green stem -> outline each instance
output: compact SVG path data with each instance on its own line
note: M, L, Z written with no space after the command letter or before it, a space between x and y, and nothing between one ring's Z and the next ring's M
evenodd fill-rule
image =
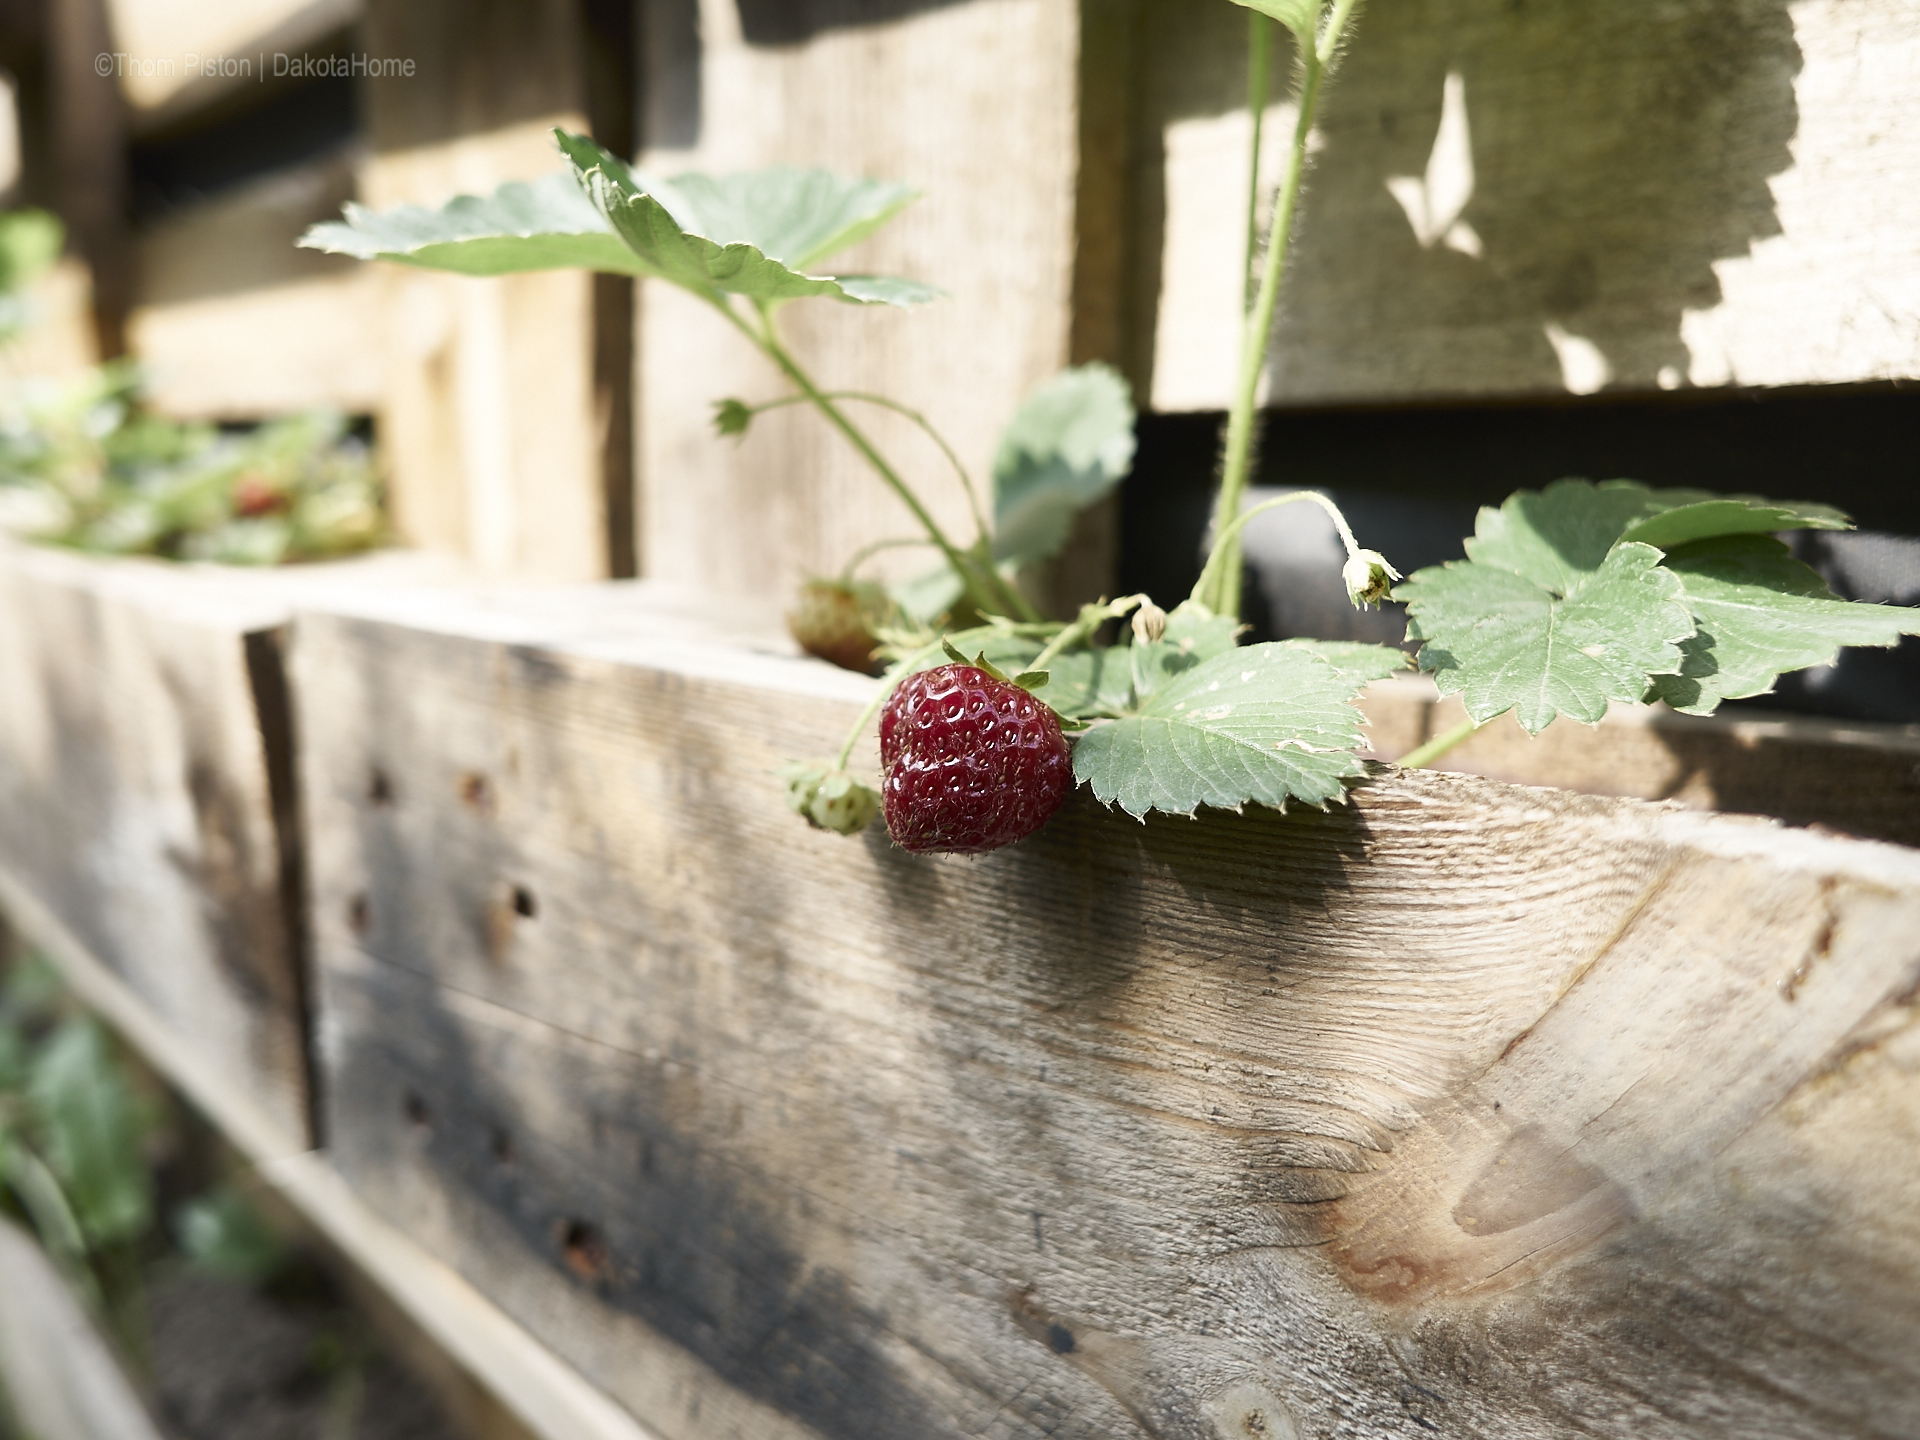
M1238 618L1243 559L1237 536L1228 537L1227 519L1239 513L1250 470L1258 388L1283 279L1320 87L1358 0L1338 0L1329 19L1312 44L1300 44L1301 75L1296 123L1282 183L1276 195L1259 289L1244 328L1236 390L1229 414L1220 492L1216 510L1216 548L1227 547L1223 562L1213 577L1211 593L1199 598L1217 614Z
M997 573L990 561L983 562L956 547L912 491L867 438L814 382L780 343L770 310L761 307L762 329L757 332L730 306L720 301L720 308L788 377L826 419L839 431L906 505L958 575L976 608L984 614L1008 610L1028 620L1040 620L1039 614L1013 586Z
M955 451L923 413L882 396L868 392L830 391L824 393L829 400L853 400L871 404L898 413L919 427L941 451L952 467L966 494L979 535L986 536L990 533L973 479ZM781 398L750 407L751 413L756 415L789 405L812 402L810 396L802 394Z
M1058 631L1026 668L1032 670L1044 670L1052 660L1067 649L1088 641L1107 620L1120 618L1148 600L1146 594L1137 594L1114 601L1083 605L1077 618Z
M1475 734L1485 722L1477 722L1469 717L1450 729L1432 738L1401 757L1397 764L1403 768L1426 768Z
M1245 247L1242 271L1243 285L1243 314L1254 298L1253 263L1258 252L1259 184L1264 113L1271 86L1271 56L1278 22L1256 10L1249 10L1249 45L1248 104L1252 120L1252 139L1247 196Z
M1204 569L1190 597L1195 602L1213 608L1207 597L1211 588L1217 588L1230 552L1238 554L1241 533L1252 518L1264 512L1290 503L1309 502L1318 505L1334 522L1350 559L1360 548L1342 512L1329 498L1315 491L1300 490L1263 502L1235 516L1216 537Z
M851 583L858 566L873 555L885 549L924 546L931 546L934 542L924 537L880 539L859 548L843 568L840 578L843 583Z

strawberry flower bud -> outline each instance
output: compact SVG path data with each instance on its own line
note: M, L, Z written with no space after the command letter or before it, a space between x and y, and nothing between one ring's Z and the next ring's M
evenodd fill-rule
M1144 600L1131 618L1131 627L1136 643L1143 644L1157 643L1164 635L1168 618L1166 612L1149 600Z
M1371 608L1387 598L1393 582L1403 577L1377 550L1359 550L1352 554L1343 568L1342 575L1349 597L1355 608Z

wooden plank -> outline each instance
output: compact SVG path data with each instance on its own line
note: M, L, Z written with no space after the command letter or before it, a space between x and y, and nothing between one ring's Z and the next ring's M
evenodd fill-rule
M599 436L614 407L596 402L593 276L562 271L480 280L382 267L388 389L378 419L395 520L410 543L464 557L490 572L576 580L605 577L614 558ZM367 86L366 133L374 152L361 171L361 199L376 209L403 203L439 205L458 193L488 193L504 181L533 179L561 168L549 131L554 125L585 129L588 94L581 53L581 18L574 0L487 4L376 0L367 6L361 40L371 54L418 57L423 67L415 79Z
M1323 147L1306 196L1301 245L1272 359L1271 392L1280 403L1454 395L1867 381L1920 375L1920 335L1895 317L1911 309L1920 223L1920 23L1904 0L1687 0L1654 11L1549 0L1509 9L1466 0L1369 8L1324 110ZM1227 7L1147 0L1139 181L1147 198L1137 296L1159 317L1152 379L1157 409L1224 408L1234 365L1247 126L1243 17ZM1397 179L1416 194L1430 173L1465 181L1423 237L1388 187ZM1457 77L1460 145L1436 150L1449 74Z
M337 1177L322 1152L288 1149L288 1138L250 1092L209 1060L202 1047L167 1020L86 948L36 897L0 872L0 912L18 936L52 959L75 994L187 1098L368 1284L412 1322L443 1355L473 1377L539 1440L654 1440L647 1432L566 1364L517 1326L467 1282L365 1206ZM44 1333L47 1308L10 1274L7 1294L24 1291L27 1302L15 1311L0 1303L0 1367L12 1385L15 1366L57 1382L67 1372L41 1365L15 1322L31 1316L36 1334ZM48 1426L47 1440L67 1432ZM106 1430L115 1440L135 1432Z
M1920 1405L1920 1215L1909 1202L1920 1164L1920 854L1754 822L1440 774L1380 774L1334 812L1131 822L1076 799L1035 843L982 860L914 860L875 834L853 842L807 831L781 809L772 770L788 756L828 753L865 685L825 666L706 645L688 619L653 625L631 592L613 616L391 596L300 616L296 656L331 1136L348 1183L663 1435L972 1436L1555 1435L1901 1435Z
M939 285L952 297L912 313L817 303L786 307L781 316L792 349L827 388L874 391L927 413L979 478L987 475L999 432L1023 395L1069 360L1075 259L1077 7L1057 0L739 8L730 0L702 0L698 46L643 74L643 87L699 96L691 127L658 120L640 159L659 174L791 164L912 183L925 195L875 238L832 259L843 273L903 274ZM641 285L638 410L642 575L787 602L802 577L836 573L863 543L918 532L910 515L818 415L795 408L762 416L744 443L721 442L711 430L712 402L731 395L758 402L789 392L780 374L706 306L662 284ZM903 419L862 406L857 419L906 472L942 525L970 538L967 503L938 452ZM874 573L916 574L929 564L923 551L907 550L881 556Z
M0 866L13 888L33 896L257 1105L289 1146L305 1144L308 1128L303 994L289 888L293 834L289 783L290 752L280 647L288 610L268 590L157 562L106 562L8 544L0 547L0 833Z
M66 1283L33 1238L11 1220L0 1217L0 1404L34 1440L160 1440L160 1434L107 1345Z
M1553 786L1591 794L1677 801L1691 808L1761 815L1909 846L1920 846L1920 726L1850 722L1784 714L1765 715L1735 707L1713 717L1682 716L1661 706L1616 705L1595 728L1562 718L1537 736L1528 736L1509 713L1439 760L1436 768L1520 784ZM1441 701L1430 679L1408 677L1372 685L1363 697L1373 754L1392 760L1466 719L1457 696Z
M386 280L375 267L295 247L299 236L316 221L336 218L355 193L354 165L343 154L283 171L177 213L150 228L137 239L137 302L129 323L130 338L149 376L149 403L164 413L190 418L254 419L322 405L362 415L380 409L385 393Z

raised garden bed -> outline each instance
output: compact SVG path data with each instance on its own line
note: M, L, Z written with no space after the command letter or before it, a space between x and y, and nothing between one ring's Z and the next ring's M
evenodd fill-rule
M1332 811L1131 821L1077 798L1035 842L982 860L914 860L884 839L810 833L778 806L779 763L832 747L869 683L704 621L645 585L492 593L459 586L375 589L311 572L290 592L292 709L321 1117L330 1160L375 1225L457 1270L505 1330L534 1337L549 1378L577 1371L659 1436L727 1436L1556 1434L1896 1434L1920 1401L1909 1359L1920 1324L1920 1226L1915 1220L1920 859L1912 850L1641 802L1384 768ZM1892 794L1912 777L1914 737L1891 730L1651 721L1637 713L1535 743L1623 789L1724 799L1739 756L1777 754L1795 772L1833 758ZM1792 818L1863 832L1907 814L1839 780ZM1375 688L1376 745L1437 728L1419 693ZM59 558L76 593L111 591L123 566ZM6 843L23 854L30 811L11 808ZM535 1425L557 1436L585 1412L558 1407ZM289 1183L319 1196L336 1184L324 1167ZM1640 780L1662 746L1682 769Z

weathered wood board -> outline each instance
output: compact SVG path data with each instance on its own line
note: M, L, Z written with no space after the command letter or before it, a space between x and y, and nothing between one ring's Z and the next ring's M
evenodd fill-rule
M1323 111L1318 158L1306 193L1298 253L1271 359L1271 395L1282 403L1484 394L1850 382L1920 375L1920 331L1912 323L1920 243L1920 23L1908 0L1684 0L1656 6L1596 6L1577 0L1422 0L1366 7ZM1140 242L1134 301L1156 409L1224 408L1236 359L1247 146L1244 15L1224 4L1144 0L1136 167ZM1284 146L1292 121L1275 106L1274 149Z
M310 1144L303 985L296 952L290 721L281 651L289 610L267 585L156 562L103 561L0 542L0 874L33 897L236 1087L247 1091L292 1149Z
M905 275L940 286L950 297L912 312L811 301L781 311L789 346L826 389L876 392L925 412L984 484L1000 431L1026 393L1070 360L1075 261L1077 9L1058 0L868 0L812 6L702 1L692 46L654 45L642 81L649 96L679 96L678 107L650 117L641 159L656 174L793 165L909 183L925 195L876 236L830 260L837 272ZM738 444L715 436L712 403L732 395L756 403L792 392L782 375L706 306L662 283L641 285L637 357L641 575L787 602L801 578L836 573L864 543L919 532L911 516L838 433L805 406L766 414ZM973 534L966 500L939 451L904 418L859 405L853 416L910 479L936 517L965 543ZM873 571L911 575L928 567L925 551L906 550L878 556Z
M1754 822L1448 775L1382 773L1334 812L1131 822L1077 799L1028 846L980 860L913 860L874 834L852 841L808 831L782 809L772 771L788 757L830 753L866 684L812 663L703 646L690 620L648 621L643 593L615 614L391 597L297 620L296 669L330 1135L348 1182L667 1438L1018 1436L1909 1436L1920 1396L1920 854Z
M1848 722L1783 714L1759 715L1733 706L1711 718L1682 715L1660 706L1617 705L1597 727L1562 718L1537 736L1529 736L1508 713L1436 762L1436 767L1519 784L1551 786L1593 794L1677 801L1691 808L1761 815L1909 846L1920 846L1920 726ZM1405 677L1372 685L1362 697L1371 749L1381 759L1394 759L1462 722L1466 716L1457 696L1440 700L1430 679Z

